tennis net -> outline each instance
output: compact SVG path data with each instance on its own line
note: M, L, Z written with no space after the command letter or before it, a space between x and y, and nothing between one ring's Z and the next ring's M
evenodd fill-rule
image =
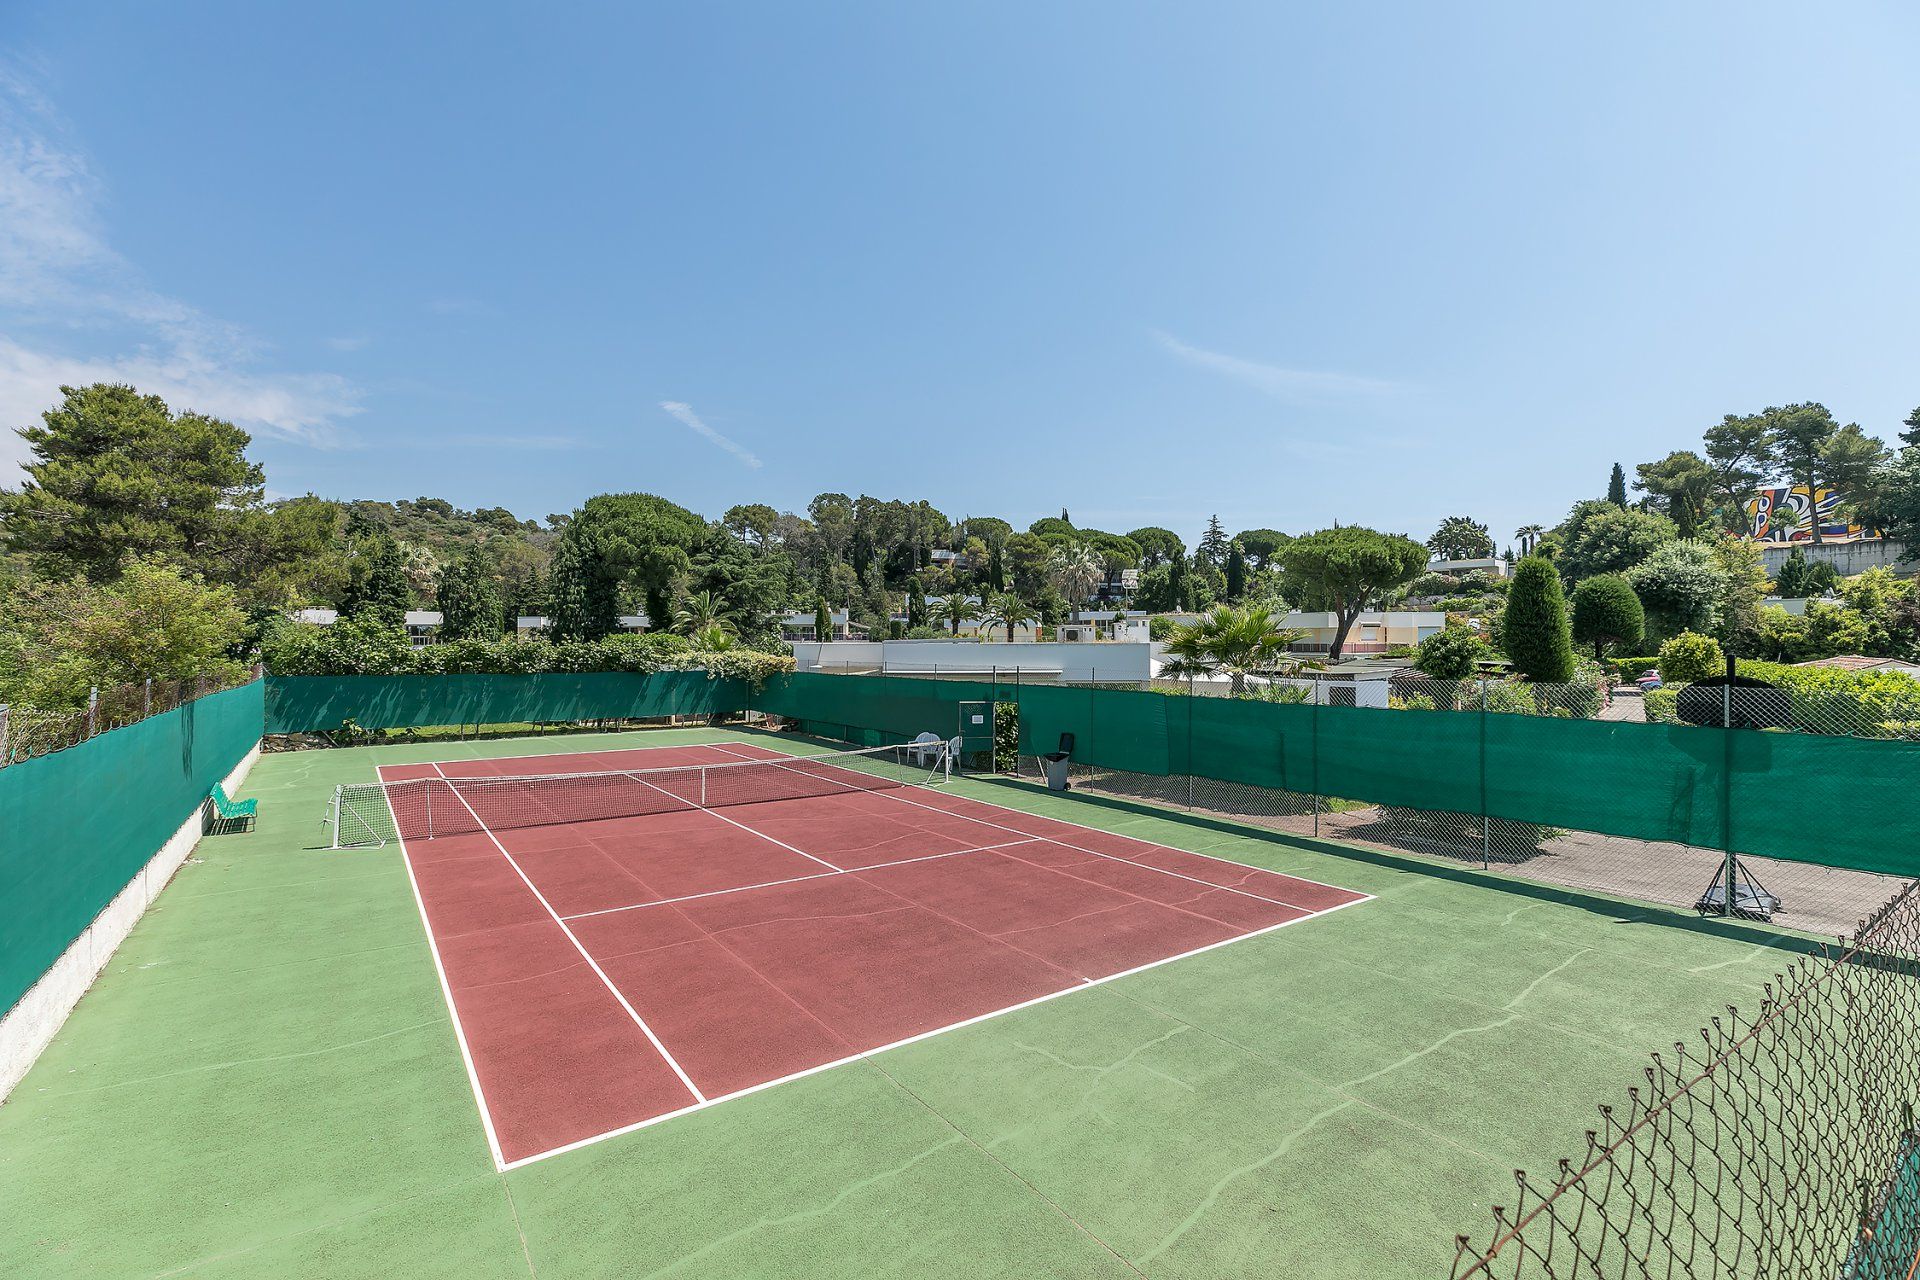
M700 809L709 809L928 784L949 774L948 744L936 742L891 745L825 754L646 769L518 776L430 777L337 786L328 815L333 848L383 845L399 837L412 840Z

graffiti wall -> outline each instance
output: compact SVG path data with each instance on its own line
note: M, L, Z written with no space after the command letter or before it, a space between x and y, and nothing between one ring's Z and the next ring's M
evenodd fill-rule
M1844 496L1837 491L1824 487L1812 493L1806 485L1761 489L1746 504L1749 537L1755 540L1773 542L1811 541L1814 518L1820 520L1820 535L1823 540L1844 541L1868 536L1865 528L1851 522L1838 512Z

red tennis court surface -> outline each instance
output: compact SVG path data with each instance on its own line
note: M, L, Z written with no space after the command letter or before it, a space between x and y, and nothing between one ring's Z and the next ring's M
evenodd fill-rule
M498 1165L509 1168L938 1032L1353 904L1366 895L973 800L939 788L850 789L846 794L428 837L402 817L401 840ZM733 743L382 767L381 780L599 772L792 757L759 745Z

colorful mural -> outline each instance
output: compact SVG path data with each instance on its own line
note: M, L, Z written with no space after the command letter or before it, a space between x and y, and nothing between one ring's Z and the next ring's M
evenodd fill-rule
M1848 541L1868 536L1868 531L1838 513L1844 496L1834 489L1819 488L1816 498L1805 485L1762 488L1745 506L1748 523L1748 537L1755 540L1773 542L1803 542L1812 540L1812 516L1818 512L1821 539L1829 541Z

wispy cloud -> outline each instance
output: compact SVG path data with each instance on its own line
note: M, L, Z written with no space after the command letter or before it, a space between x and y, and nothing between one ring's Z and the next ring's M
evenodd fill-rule
M494 304L477 298L458 296L447 296L429 300L426 305L428 312L442 316L476 318L496 318L504 313Z
M1188 344L1165 332L1154 331L1153 336L1162 348L1185 362L1241 382L1276 398L1296 402L1321 402L1332 399L1393 394L1407 389L1400 383L1335 372L1291 368L1208 350Z
M353 352L365 348L369 343L370 339L364 335L347 335L326 338L324 342L329 349L340 352Z
M328 374L261 370L259 344L241 329L155 290L107 241L100 214L105 187L66 124L28 69L0 62L0 323L8 332L0 341L0 476L25 457L24 445L9 428L28 424L59 399L59 386L98 381L129 382L174 404L231 419L257 433L322 447L339 442L338 420L359 411L358 394L343 378ZM76 341L95 349L89 354L74 354Z
M700 418L687 403L663 400L659 407L711 443L733 455L747 467L756 469L762 466L761 460L748 450L711 427Z

